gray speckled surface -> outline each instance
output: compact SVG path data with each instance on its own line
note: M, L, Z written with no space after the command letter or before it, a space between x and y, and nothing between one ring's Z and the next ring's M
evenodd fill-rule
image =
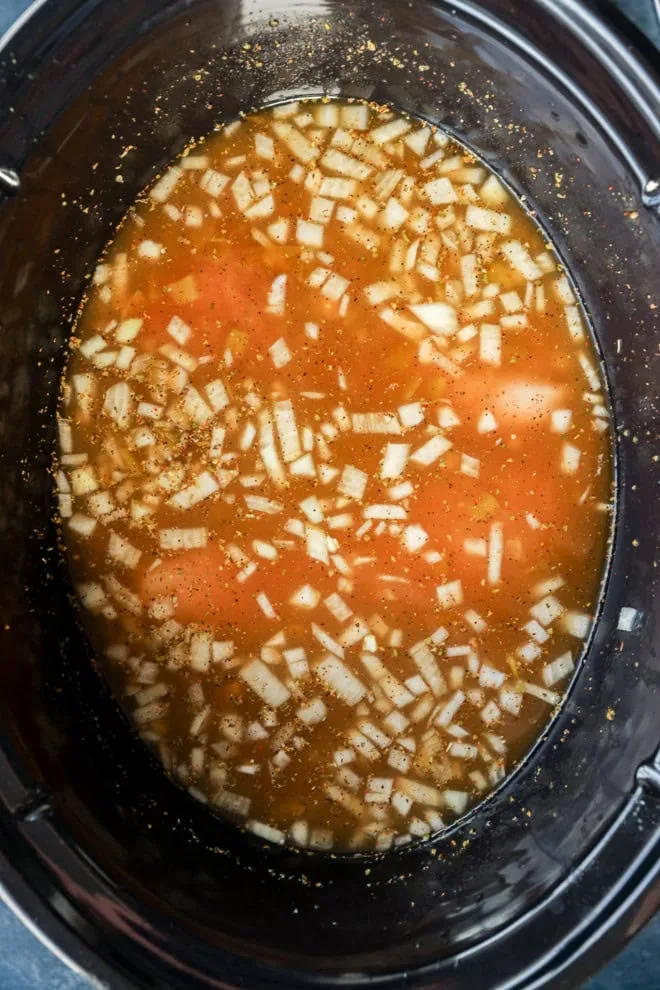
M0 904L0 990L89 990L88 981L75 974L56 958L22 924L6 906ZM638 935L623 953L612 962L605 970L590 981L584 990L660 990L660 915ZM660 45L660 28L654 14L652 0L613 0L634 22ZM28 5L27 0L0 0L0 35Z

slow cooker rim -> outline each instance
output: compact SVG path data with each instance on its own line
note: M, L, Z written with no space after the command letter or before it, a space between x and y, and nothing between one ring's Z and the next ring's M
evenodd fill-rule
M48 905L41 900L21 871L6 862L2 864L0 895L38 938L64 962L77 972L83 973L98 986L107 985L99 980L111 980L110 986L130 990L134 987L101 953L92 951L82 936L68 928ZM607 898L598 905L604 920L592 935L586 950L601 962L619 948L630 934L624 930L631 912L655 882L660 869L656 862L656 869L645 874L632 890L628 890L616 909L616 914L609 913L618 903ZM612 51L618 51L627 69L636 71L634 82L640 85L639 93L650 90L660 94L660 81L633 51L627 48L616 32L598 18L601 25L601 34L608 42L609 52L599 48L599 57L610 58ZM25 29L34 30L33 20L53 6L50 0L36 0L0 40L0 53ZM619 18L618 32L625 28L635 48L646 49L649 43L640 44L641 34L631 25ZM572 967L585 961L586 954L581 947L555 975L565 977ZM656 829L645 857L651 864L660 839L660 832ZM574 10L574 0L556 0L552 7ZM83 5L76 0L68 4L67 18ZM491 936L495 941L517 923L513 922ZM639 796L638 790L631 795L625 811L626 815ZM516 987L532 987L540 985L532 975L532 983L515 983ZM14 823L13 819L2 824L4 831ZM654 118L660 131L660 116ZM546 0L538 0L544 6L548 6ZM92 974L88 966L93 966L96 974ZM1 764L7 763L3 752ZM601 0L596 6L604 10ZM593 19L595 14L588 12L589 18ZM613 915L617 919L611 924Z

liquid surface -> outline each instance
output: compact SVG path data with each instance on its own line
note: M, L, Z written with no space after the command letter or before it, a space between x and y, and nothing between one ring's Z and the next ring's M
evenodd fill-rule
M57 488L70 565L93 643L140 734L184 787L266 839L316 848L388 849L443 828L496 785L524 754L557 705L581 651L595 609L609 523L608 415L593 352L568 281L535 224L484 166L440 132L377 107L301 102L251 116L194 147L135 205L108 250L80 313L63 396Z

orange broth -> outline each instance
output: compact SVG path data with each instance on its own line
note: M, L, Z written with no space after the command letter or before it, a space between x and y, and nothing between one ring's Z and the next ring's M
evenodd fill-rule
M187 151L131 209L98 268L80 313L63 394L57 486L69 561L88 628L114 689L169 772L194 794L266 839L320 849L388 849L441 830L497 785L524 755L561 699L593 620L606 553L610 483L608 416L595 355L570 283L538 226L484 165L442 132L381 107L310 101L262 111L224 128Z

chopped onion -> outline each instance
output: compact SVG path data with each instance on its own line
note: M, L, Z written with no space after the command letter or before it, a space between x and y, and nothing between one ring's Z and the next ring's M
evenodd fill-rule
M441 607L446 608L451 608L461 605L463 601L463 594L462 585L460 580L455 580L436 587L436 596Z
M552 595L547 595L529 609L530 613L542 626L547 627L560 617L565 610L563 605Z
M150 191L151 198L161 203L166 201L173 191L182 174L182 170L177 166L171 166L168 170L154 185Z
M265 616L270 619L277 619L277 614L268 597L264 592L261 592L256 595L256 601L259 607Z
M440 457L446 453L452 446L452 442L441 435L437 434L433 436L410 456L410 460L420 465L427 466L433 463Z
M161 549L166 550L185 550L202 548L207 545L208 537L208 531L206 527L194 527L190 528L169 528L159 530L159 541Z
M562 446L560 468L563 474L570 475L576 473L580 465L581 453L580 449L571 444L565 442Z
M404 472L410 450L410 444L394 443L388 443L385 448L380 473L380 478L384 480L398 478Z
M412 305L409 307L412 313L427 327L434 333L440 335L451 335L456 332L458 325L457 315L455 309L446 303L436 302Z
M491 232L499 234L506 235L511 232L512 224L512 219L510 215L502 212L473 205L468 205L466 212L465 219L467 226L478 230ZM482 188L482 199L483 197L483 186Z
M523 688L525 693L537 698L553 706L558 704L560 700L560 696L556 693L532 683L527 682L523 682Z
M275 368L279 369L283 367L291 361L292 356L284 338L280 338L268 349Z
M587 637L592 623L592 617L586 614L582 614L574 611L568 611L563 614L561 618L561 626L568 634L582 640Z
M354 707L366 696L366 687L362 683L336 655L326 655L323 659L316 663L313 668L315 674L324 684L328 691L336 695L347 704ZM349 741L354 742L351 736Z
M287 276L286 274L282 274L275 277L270 288L267 299L267 312L276 315L283 315L285 311Z
M314 588L307 584L302 586L290 597L289 602L293 606L311 609L315 608L321 598L321 594Z
M239 677L267 704L274 708L278 708L290 698L290 692L278 677L259 659L255 659L243 666L239 673Z
M493 414L489 410L485 410L481 414L477 423L477 432L481 434L495 431L497 428L497 422Z
M280 513L284 508L283 504L275 500L261 496L253 495L245 495L244 500L249 511L270 515L274 515Z
M406 550L410 553L414 553L419 552L429 539L428 533L419 525L410 525L405 528L402 535L402 540Z
M551 429L553 433L564 434L568 432L570 428L572 420L572 411L569 409L556 409L551 412Z
M458 197L456 191L450 180L446 177L442 177L431 180L423 186L424 193L431 203L436 206L450 204L458 201Z
M545 665L542 672L543 680L546 687L550 687L569 676L573 671L575 666L570 651L567 651L555 660Z
M219 486L218 483L210 472L204 471L197 477L193 483L171 497L168 502L175 507L181 509L188 509L214 494L218 491Z
M527 248L520 241L513 241L505 242L501 247L502 252L512 267L516 269L526 279L532 282L543 277L543 272L532 258Z

